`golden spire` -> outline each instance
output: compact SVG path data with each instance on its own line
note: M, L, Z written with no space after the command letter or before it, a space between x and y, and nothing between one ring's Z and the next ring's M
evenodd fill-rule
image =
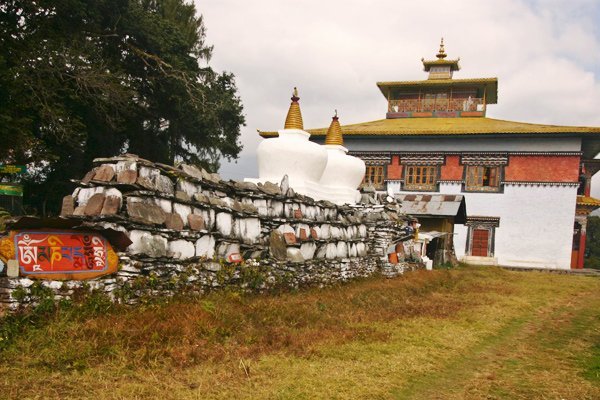
M441 41L439 51L437 55L436 55L438 59L443 59L447 56L445 52L444 45L443 37L442 36Z
M300 107L298 101L299 100L297 88L295 86L291 100L292 100L285 122L284 129L298 129L303 130L303 122Z
M337 110L335 110L335 114L332 118L332 121L326 135L325 144L328 145L338 145L343 146L343 137L341 127L339 123L339 119L337 115Z

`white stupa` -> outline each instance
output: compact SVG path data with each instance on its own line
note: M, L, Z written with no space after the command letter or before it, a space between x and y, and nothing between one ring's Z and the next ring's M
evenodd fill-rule
M319 182L323 197L337 204L354 204L360 200L360 193L357 189L361 183L364 177L366 169L365 163L359 158L347 155L348 149L343 146L343 136L338 116L336 111L326 135L325 145L328 155L328 159L326 167Z
M283 130L278 130L278 137L263 140L257 148L258 170L259 175L258 179L245 179L250 182L260 183L270 182L279 184L286 174L289 180L289 185L295 192L309 196L317 200L327 200L337 204L355 204L360 198L358 188L364 176L366 167L363 161L355 157L347 155L348 150L343 145L342 131L336 113L329 128L324 147L308 140L311 135L304 130L297 89L295 88Z
M289 184L296 192L314 197L313 188L317 186L327 163L327 152L324 147L309 141L310 133L303 131L303 123L296 88L294 88L294 92L283 130L278 131L279 137L262 140L257 149L259 179L252 181L264 183L268 181L274 183L280 183L286 174L289 179Z

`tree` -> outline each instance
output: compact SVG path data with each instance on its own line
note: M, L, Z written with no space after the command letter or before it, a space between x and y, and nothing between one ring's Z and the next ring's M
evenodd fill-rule
M164 163L179 161L198 164L211 169L218 168L220 158L234 159L242 148L239 142L240 126L245 124L233 74L216 72L208 65L213 48L205 44L205 30L201 16L197 16L194 5L180 0L5 0L0 6L0 141L4 150L0 155L0 162L28 164L31 172L24 182L29 205L56 210L60 198L72 189L69 179L79 179L89 169L94 158L114 155L126 151Z
M593 268L600 269L600 216L589 216L588 219L586 233L586 244L585 267L588 268Z

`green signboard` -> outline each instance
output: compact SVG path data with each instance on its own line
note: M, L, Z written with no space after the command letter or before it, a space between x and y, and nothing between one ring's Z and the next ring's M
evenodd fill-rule
M1 165L0 163L0 174L21 174L26 172L27 171L26 166L18 165Z
M23 195L23 189L21 185L9 184L0 184L0 195L17 196L22 197Z

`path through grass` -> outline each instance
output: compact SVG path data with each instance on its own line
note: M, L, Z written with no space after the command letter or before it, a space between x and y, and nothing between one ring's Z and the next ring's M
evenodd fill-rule
M130 308L115 308L105 315L82 318L67 312L57 313L48 324L28 329L0 354L0 397L12 398L177 399L361 399L600 399L600 278L530 272L514 272L491 268L460 268L452 271L414 272L395 280L372 279L332 288L279 295L248 296L220 293L193 302L178 300L167 304Z

